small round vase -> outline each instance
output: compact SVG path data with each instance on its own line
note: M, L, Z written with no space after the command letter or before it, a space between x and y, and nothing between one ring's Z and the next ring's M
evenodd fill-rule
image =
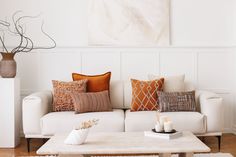
M64 143L66 144L75 145L79 145L84 143L88 135L89 129L80 129L78 130L74 129L74 131L73 129L65 140Z
M0 74L2 77L3 78L14 78L16 75L16 71L17 67L16 62L14 59L15 53L1 53L2 57L2 60L0 62Z

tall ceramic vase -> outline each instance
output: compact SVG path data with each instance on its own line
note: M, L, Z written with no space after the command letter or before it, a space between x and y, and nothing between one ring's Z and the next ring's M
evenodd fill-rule
M0 62L0 75L4 78L14 78L16 75L16 71L17 67L16 62L14 59L15 53L1 53L2 56L2 60Z

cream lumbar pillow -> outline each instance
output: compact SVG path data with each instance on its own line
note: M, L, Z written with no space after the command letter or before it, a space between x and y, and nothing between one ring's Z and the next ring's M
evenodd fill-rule
M185 75L183 74L184 75L168 76L163 78L165 79L163 91L166 92L184 92L185 90L185 85L184 81L185 79ZM152 75L154 74L149 74L148 77L149 80L155 80L163 77L160 76L154 75Z

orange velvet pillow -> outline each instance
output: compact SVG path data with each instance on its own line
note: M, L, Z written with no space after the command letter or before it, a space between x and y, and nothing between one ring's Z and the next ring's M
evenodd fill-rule
M156 110L159 108L158 103L158 97L157 92L163 90L164 80L164 78L162 78L158 80L146 81L141 81L133 79L131 79L132 89L132 98L131 107L131 111L149 111Z
M81 80L85 79L88 80L87 85L87 92L98 92L108 90L109 92L110 80L111 76L111 72L109 72L99 75L85 75L76 73L72 73L72 77L74 81Z

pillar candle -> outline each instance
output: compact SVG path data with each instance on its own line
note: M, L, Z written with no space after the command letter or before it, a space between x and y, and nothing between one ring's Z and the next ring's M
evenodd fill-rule
M168 117L166 116L160 116L159 120L160 124L160 125L164 126L164 122L168 121Z
M158 132L162 132L164 128L163 129L163 125L161 125L158 121L155 126L155 131Z
M172 121L168 121L164 122L164 131L167 132L171 132L173 129L173 125Z

